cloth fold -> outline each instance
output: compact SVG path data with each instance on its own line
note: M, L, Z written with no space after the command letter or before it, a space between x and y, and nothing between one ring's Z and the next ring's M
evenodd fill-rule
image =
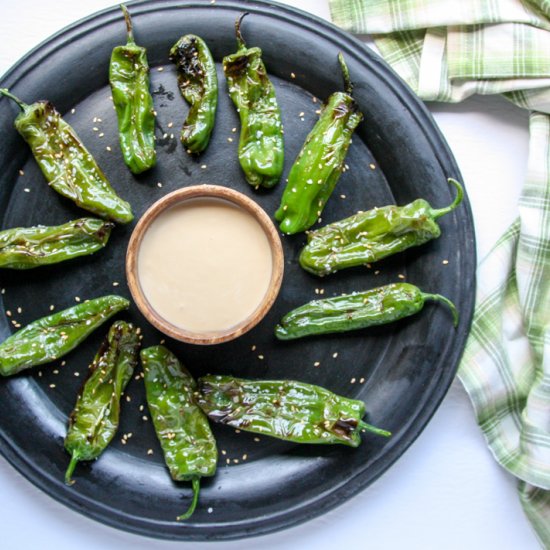
M459 376L471 399L480 426L496 460L517 478L520 501L543 546L550 548L550 78L550 0L345 0L330 0L332 20L339 26L351 32L370 35L384 58L423 100L457 102L473 94L501 94L520 107L530 111L529 128L530 135L528 167L518 206L518 217L478 266L476 308L472 328L459 370Z

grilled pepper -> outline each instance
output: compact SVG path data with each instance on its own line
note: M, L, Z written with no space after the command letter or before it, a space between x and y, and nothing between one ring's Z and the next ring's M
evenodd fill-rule
M260 186L270 188L277 184L283 171L284 155L283 129L279 107L276 98L274 86L269 79L262 58L262 50L257 47L247 48L241 33L240 26L245 13L235 23L238 51L223 58L223 67L227 82L230 96L239 114L241 125L238 153L239 161L247 182L254 187Z
M145 48L137 45L134 39L131 19L126 7L121 4L127 28L127 43L123 46L118 46L113 49L110 62L109 77L113 100L117 116L119 133L119 141L124 160L126 164L134 174L139 174L153 167L156 163L156 157L154 135L155 118L152 98L149 89L149 68Z
M75 258L80 256L92 254L106 245L110 235L113 223L93 218L83 218L57 226L38 226L26 228L12 228L0 232L0 268L29 269L44 265L54 264Z
M312 232L308 233L308 243L301 252L299 260L302 268L314 274L322 276L346 268L374 262L414 246L418 246L439 237L441 232L437 219L453 210L461 203L463 196L462 186L455 180L449 177L449 182L455 186L457 193L455 200L447 208L433 209L427 201L420 199L401 207L392 205L361 212Z
M72 456L64 479L67 484L72 484L71 478L78 461L87 461L97 459L112 440L118 428L120 413L120 402L121 396L132 375L138 360L138 352L140 343L139 330L124 321L117 321L111 327L106 338L97 353L90 367L89 375L78 396L75 407L70 416L67 434L64 441L65 449Z
M339 54L338 58L341 66L345 84L345 92L336 92L331 95L316 124L309 134L289 173L288 182L282 197L281 204L275 215L276 220L280 222L280 230L288 235L304 231L313 225L320 216L337 183L344 166L344 161L354 131L361 121L363 116L351 94L353 88L343 56Z
M191 106L181 131L180 139L189 154L199 154L207 148L215 121L218 96L218 84L215 64L206 43L196 35L189 34L180 38L170 51L169 58L177 67L179 89L183 97Z
M129 300L116 295L110 295L90 300L56 313L34 321L10 336L0 346L0 375L5 376L12 375L25 369L56 360L68 353L72 350L104 322L120 311L129 308Z
M361 431L366 430L386 437L392 435L388 431L377 428L361 420L365 414L365 404L361 401L337 395L322 387L295 381L283 380L249 380L230 377L209 375L198 379L198 404L211 420L239 429L298 443L321 444L342 444L357 448L361 442Z
M63 196L73 201L76 205L101 217L120 223L129 223L133 218L130 205L116 194L92 156L82 143L71 126L65 121L49 101L40 101L27 105L4 89L0 89L1 94L15 101L22 111L15 119L15 127L29 146L49 186Z
M458 322L458 314L453 303L445 297L438 294L430 294L422 292L418 287L408 283L394 283L363 292L358 292L325 299L312 301L286 314L275 328L275 334L278 339L285 340L300 338L304 336L344 332L392 322L412 315L419 312L423 308L425 301L430 300L443 302L450 308L455 326Z
M205 415L195 403L194 394L196 390L196 382L175 356L163 346L153 346L140 351L145 377L146 397L156 433L162 448L165 460L171 476L176 481L192 481L193 498L188 510L176 519L181 520L188 519L193 513L197 505L200 488L200 477L214 476L217 464L217 452L216 443Z

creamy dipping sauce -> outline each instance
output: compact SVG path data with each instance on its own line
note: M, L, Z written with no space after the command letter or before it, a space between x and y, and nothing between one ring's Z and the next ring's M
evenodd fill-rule
M218 333L240 324L252 315L265 296L270 283L272 272L272 253L266 233L255 217L244 209L226 200L213 198L193 198L167 209L152 222L142 238L137 257L137 274L143 294L157 314L173 325L191 332Z

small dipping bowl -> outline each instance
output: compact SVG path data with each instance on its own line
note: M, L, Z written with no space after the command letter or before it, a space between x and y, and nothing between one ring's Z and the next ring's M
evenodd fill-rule
M261 321L273 305L281 286L284 264L282 245L277 231L266 212L256 203L245 195L225 187L204 184L180 189L165 196L153 204L139 220L130 238L126 259L126 271L129 289L138 308L150 323L169 337L192 344L209 345L233 340L250 330Z

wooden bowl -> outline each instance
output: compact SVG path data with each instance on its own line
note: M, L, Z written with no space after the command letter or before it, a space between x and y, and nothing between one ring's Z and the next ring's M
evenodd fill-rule
M262 320L273 304L279 292L283 276L284 264L283 250L279 234L266 212L254 201L241 193L225 187L204 184L179 189L165 196L156 202L146 211L137 224L130 238L126 258L126 271L129 289L138 308L150 323L169 337L188 343L206 345L222 343L236 338L250 330ZM166 210L189 200L198 198L214 198L231 202L253 216L265 233L271 250L272 265L271 276L267 291L261 301L252 314L227 329L208 333L194 332L176 325L159 314L149 302L140 284L138 262L140 247L144 236L154 221Z

